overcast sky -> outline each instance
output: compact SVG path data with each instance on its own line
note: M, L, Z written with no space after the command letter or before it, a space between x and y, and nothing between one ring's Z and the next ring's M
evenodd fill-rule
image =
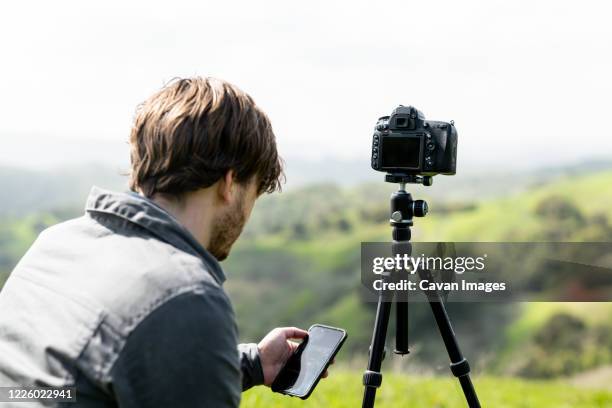
M135 106L171 78L178 76L211 75L229 80L249 92L272 119L282 154L288 157L320 157L362 159L368 167L372 126L378 117L388 113L398 104L414 104L430 119L455 120L459 133L459 166L486 170L491 166L521 166L565 162L594 156L612 157L612 136L609 124L612 60L612 27L609 7L605 1L348 1L288 1L208 2L199 0L160 3L152 1L54 2L4 2L0 9L0 135L1 141L0 164L47 165L96 156L96 148L86 151L88 146L110 146L110 150L123 152Z

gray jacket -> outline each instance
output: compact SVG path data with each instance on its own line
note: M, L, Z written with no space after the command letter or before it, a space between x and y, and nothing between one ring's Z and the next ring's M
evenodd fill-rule
M11 274L0 294L0 385L73 386L77 388L77 407L238 407L241 391L263 382L263 374L255 343L237 346L237 331L232 305L222 286L225 276L219 264L175 218L149 200L134 193L113 193L93 187L88 199L84 216L54 226L42 232Z

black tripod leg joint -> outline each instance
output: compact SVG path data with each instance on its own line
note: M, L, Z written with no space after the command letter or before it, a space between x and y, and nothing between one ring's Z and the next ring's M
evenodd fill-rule
M468 362L465 358L460 361L455 363L451 363L450 366L451 371L455 377L461 377L469 374L470 372L470 367Z
M368 370L364 372L363 379L363 384L367 387L372 387L377 388L381 386L382 382L382 373Z

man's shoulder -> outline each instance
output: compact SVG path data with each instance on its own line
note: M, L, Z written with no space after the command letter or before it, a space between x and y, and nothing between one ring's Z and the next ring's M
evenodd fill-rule
M109 371L125 342L144 321L155 322L151 316L163 316L167 324L171 315L180 320L185 312L185 306L197 306L211 313L212 322L227 322L231 330L234 320L234 312L229 299L222 286L213 276L205 260L192 253L177 248L136 225L119 221L99 223L95 218L86 215L55 225L42 232L15 272L54 292L59 292L69 305L81 304L95 310L99 318L94 329L79 358L82 365L92 371L94 378L108 378ZM70 305L71 310L79 307Z
M58 223L45 229L40 233L36 243L43 243L47 247L54 244L67 250L71 250L76 253L84 253L91 257L94 253L105 257L107 266L115 260L142 266L133 270L149 270L162 269L166 266L173 270L181 270L185 269L193 272L208 271L211 266L201 257L196 254L177 247L165 241L164 236L158 236L139 225L116 217L100 217L94 214L87 213L82 216ZM204 277L208 281L206 276L196 274L195 279Z
M87 214L81 217L66 221L51 227L42 232L28 255L24 259L24 268L31 264L48 270L49 264L53 266L58 290L65 288L75 288L122 321L133 321L159 305L179 294L194 292L216 293L220 296L226 296L222 286L214 278L210 270L212 266L199 256L171 245L138 225L119 219L107 219L103 222Z

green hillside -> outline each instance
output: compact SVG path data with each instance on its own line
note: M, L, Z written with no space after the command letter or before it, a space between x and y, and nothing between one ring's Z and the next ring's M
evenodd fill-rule
M257 205L252 223L224 266L229 276L227 287L235 303L242 337L246 339L257 339L276 324L309 326L313 321L346 327L350 334L345 353L354 356L365 356L373 322L374 305L361 302L359 294L359 244L363 241L388 241L390 233L388 225L388 197L394 186L382 184L345 190L332 186L319 186L269 197ZM415 222L414 239L424 241L612 241L612 212L612 171L574 177L566 176L550 184L534 187L526 192L498 199L472 202L456 202L430 201L430 215ZM584 324L580 332L594 342L593 347L607 346L610 337L609 322L593 322L592 315L610 316L610 304L577 304L450 304L449 312L466 353L493 371L542 376L568 374L612 361L609 354L577 349L578 361L563 361L560 367L533 368L506 364L524 347L536 347L532 354L525 354L525 358L546 361L561 345L547 343L548 354L532 343L540 331L553 318L573 317ZM416 304L411 309L411 339L416 345L413 359L422 363L446 366L446 359L426 305ZM418 198L428 192L420 186Z
M306 327L315 322L341 326L350 333L339 361L357 360L361 366L367 355L375 304L363 302L360 295L360 243L368 241L388 241L390 236L388 221L388 197L395 187L385 182L346 188L329 185L317 185L265 197L257 204L251 220L224 267L228 276L226 286L235 306L242 340L258 340L271 328L281 325L295 325ZM449 312L464 352L479 371L537 377L569 375L601 365L612 364L611 304L550 303L542 304L492 304L454 303L449 305ZM415 198L437 197L429 201L431 210L427 218L416 219L413 239L423 241L612 241L612 171L557 177L554 182L534 185L530 189L500 198L469 201L462 199L446 199L438 184L428 188L417 186L412 191ZM47 211L18 217L0 215L0 278L7 275L40 231L49 225L79 214L80 210ZM410 310L410 337L412 348L408 367L447 375L447 358L426 304L413 304ZM462 197L455 193L449 197Z

